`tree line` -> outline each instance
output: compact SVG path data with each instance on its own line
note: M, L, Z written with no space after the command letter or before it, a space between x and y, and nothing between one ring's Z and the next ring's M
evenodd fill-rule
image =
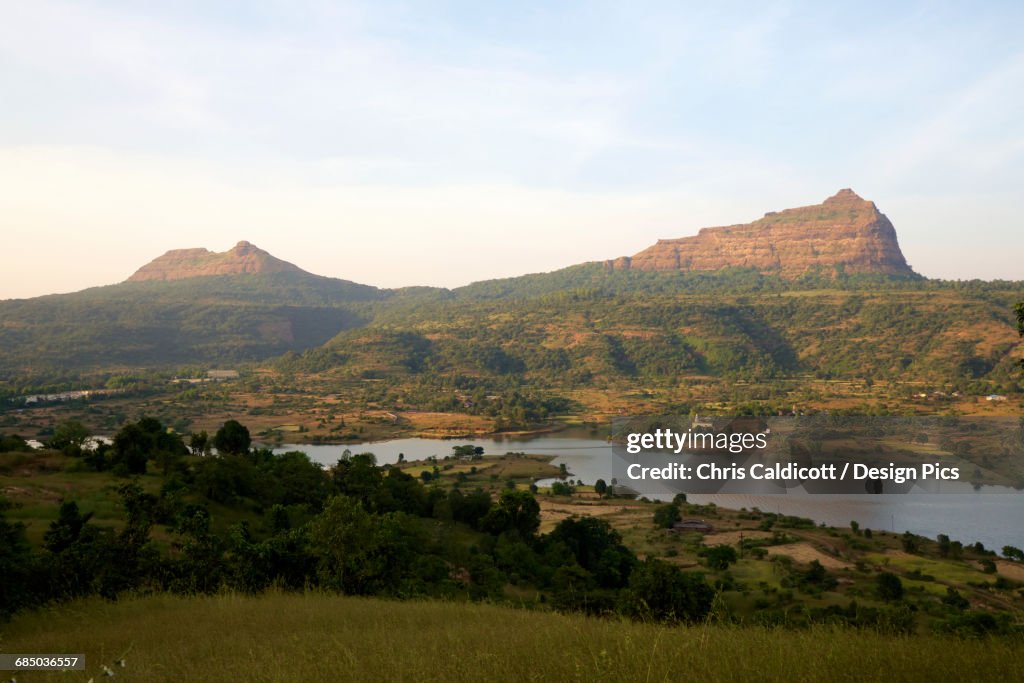
M0 512L0 611L5 617L19 610L90 595L115 599L128 593L169 592L191 594L227 589L256 594L269 588L303 590L313 587L349 594L403 598L426 596L502 601L509 585L535 591L539 601L555 609L674 622L700 621L710 613L715 591L700 572L684 572L662 560L640 560L606 521L590 517L565 519L547 534L540 534L540 505L529 490L504 490L495 498L486 490L429 485L394 466L379 466L371 453L345 454L334 466L323 468L298 451L280 454L252 446L247 428L235 421L226 422L212 437L185 440L150 417L124 425L109 445L86 448L83 433L74 424L57 430L51 443L86 468L113 473L122 516L117 524L101 525L76 500L64 499L39 548L28 543L24 526Z

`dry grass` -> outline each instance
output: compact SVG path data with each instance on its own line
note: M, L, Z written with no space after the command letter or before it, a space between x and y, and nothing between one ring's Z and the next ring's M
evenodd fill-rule
M1023 651L1020 640L965 641L935 636L896 637L825 627L799 631L713 626L673 628L471 604L428 602L401 603L315 594L291 595L272 594L254 598L228 595L206 598L160 596L109 603L91 600L19 617L2 629L2 649L6 652L84 652L89 666L85 673L19 673L18 681L101 681L101 664L113 666L119 681L254 682L289 681L831 681L1016 680ZM125 652L126 667L113 664Z
M1024 564L1016 562L1004 560L996 560L995 563L999 574L1013 580L1017 581L1024 582Z
M809 563L816 560L827 569L835 569L850 568L851 564L838 559L826 554L807 543L794 543L766 548L769 555L785 555L800 563Z
M541 525L540 532L545 533L551 530L561 521L574 515L607 518L613 527L630 526L635 526L639 523L650 524L650 509L635 505L621 505L596 501L590 504L581 504L574 502L562 502L558 499L542 496L537 498L541 508Z

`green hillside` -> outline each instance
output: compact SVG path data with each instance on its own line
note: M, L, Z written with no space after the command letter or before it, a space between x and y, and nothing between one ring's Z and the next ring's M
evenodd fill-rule
M452 291L428 287L386 290L299 272L195 278L166 282L132 282L70 294L0 302L0 375L23 384L105 371L267 361L280 370L355 378L419 378L429 383L466 377L502 385L526 382L543 387L600 387L612 383L635 385L666 384L686 376L750 379L808 376L823 378L916 380L937 383L983 382L993 390L1014 391L1013 364L1019 353L1012 306L1024 295L1024 284L1007 282L946 282L921 279L812 273L793 281L741 269L704 273L614 271L597 264L584 264L549 273L476 283Z
M831 283L788 283L743 273L692 278L672 274L628 273L588 281L589 286L543 292L541 276L531 276L516 282L483 283L455 291L453 298L407 306L390 304L378 307L374 320L365 327L343 331L323 347L283 359L277 367L306 372L334 371L342 376L389 377L466 377L502 382L514 376L534 386L562 387L599 386L626 383L640 386L669 385L685 377L706 376L739 379L762 379L802 376L824 378L918 380L936 383L968 384L981 379L1006 392L1016 387L1015 360L1021 354L1012 306L1024 293L1024 287L1011 283L947 283L931 281L902 281ZM574 274L563 272L551 276L555 283Z
M299 272L196 278L167 282L129 282L67 294L0 302L0 373L7 376L52 378L96 369L166 367L192 363L216 363L260 360L293 349L303 349L323 343L342 330L364 324L370 319L360 311L360 305L386 297L386 293L373 287Z

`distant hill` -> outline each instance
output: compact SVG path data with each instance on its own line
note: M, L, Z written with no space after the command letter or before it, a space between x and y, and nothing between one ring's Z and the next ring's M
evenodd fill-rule
M198 277L248 274L295 273L306 273L296 266L273 256L267 252L246 241L240 241L231 250L218 254L202 248L172 250L139 269L127 281L132 282L156 280L168 281Z
M901 251L894 226L874 203L863 199L849 189L843 189L820 204L768 213L762 218L748 224L701 229L696 236L662 240L632 257L624 257L608 263L613 268L646 270L714 271L726 268L747 268L791 278L813 271L829 274L850 274L871 273L902 276L914 276Z
M206 364L261 360L292 350L301 350L322 344L343 330L369 322L364 305L390 295L385 291L347 281L313 275L293 267L274 271L152 279L139 278L115 285L93 288L76 293L45 296L31 299L0 301L0 378L60 378L87 370L166 367L195 363Z
M99 371L273 361L281 368L354 377L470 378L549 385L598 386L608 381L648 383L685 375L752 377L804 375L981 381L1008 386L1017 380L1014 361L1021 353L1011 307L1023 296L1021 283L943 282L918 277L903 260L892 223L870 202L845 189L822 204L778 212L747 225L705 229L693 237L662 241L632 258L603 263L584 263L557 271L474 283L454 290L424 287L389 290L311 274L244 241L223 254L200 249L173 250L142 267L127 282L74 293L0 302L0 389Z
M324 346L278 360L280 369L322 373L341 379L415 379L467 386L502 387L513 381L548 388L671 385L685 378L726 378L746 380L792 377L917 380L966 388L978 380L1008 391L1019 383L1019 360L1024 350L1015 329L1013 303L1021 294L1021 286L995 283L956 284L930 281L853 283L828 288L796 287L781 290L779 281L765 280L763 289L750 285L747 273L683 290L678 274L655 273L653 278L632 280L635 290L576 289L515 299L462 297L405 307L384 305L369 326L346 330Z

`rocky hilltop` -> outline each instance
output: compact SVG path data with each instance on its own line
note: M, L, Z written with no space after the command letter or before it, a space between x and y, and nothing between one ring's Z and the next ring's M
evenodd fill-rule
M897 275L913 274L900 249L893 224L877 208L873 202L865 200L849 189L843 189L820 204L767 213L764 217L751 223L701 229L696 236L662 240L635 255L607 262L608 266L619 269L709 271L732 267L754 268L762 272L793 278L811 270L830 274L842 271L849 274L874 273Z
M196 277L262 273L297 272L304 272L295 265L279 259L246 241L240 241L231 249L225 252L219 253L202 248L171 250L136 271L127 281L132 282L158 280L176 280Z

